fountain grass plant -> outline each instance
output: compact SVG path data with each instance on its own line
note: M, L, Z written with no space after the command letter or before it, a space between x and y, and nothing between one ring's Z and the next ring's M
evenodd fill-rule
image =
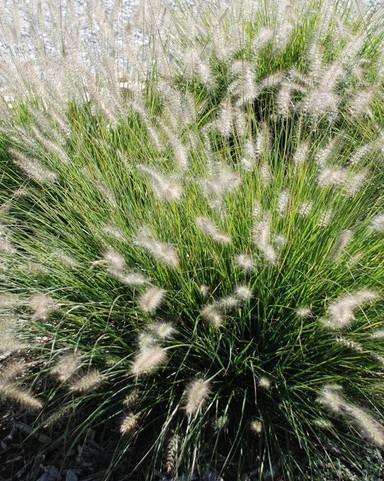
M89 25L102 25L103 50L87 64L79 63L72 31L54 30L60 49L53 55L35 41L36 57L32 64L14 57L5 66L2 79L9 91L3 95L1 152L0 299L3 356L0 395L34 413L36 430L65 429L68 450L82 443L90 429L116 444L106 479L122 465L141 479L151 480L159 476L191 476L202 470L216 471L227 479L240 479L251 472L264 479L277 474L291 481L318 472L319 458L336 469L341 458L357 476L367 475L363 454L384 447L383 407L384 341L384 234L383 25L380 13L356 11L352 2L271 2L211 2L195 5L178 4L172 9L146 2L130 25L123 51L118 52L113 31L116 19L99 7L89 11ZM143 24L147 37L140 47L127 41ZM117 59L131 59L124 71Z

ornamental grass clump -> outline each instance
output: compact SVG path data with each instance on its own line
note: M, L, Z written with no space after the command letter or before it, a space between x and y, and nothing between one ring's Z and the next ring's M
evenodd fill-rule
M31 18L40 27L39 36L32 30L33 61L21 47L16 55L5 55L2 69L0 211L1 398L32 412L36 429L66 429L70 449L82 443L90 429L115 449L105 479L123 464L125 472L150 481L159 475L174 477L206 470L218 472L226 479L240 479L252 472L265 480L272 472L292 481L309 474L319 459L343 458L357 473L364 474L363 452L384 446L384 193L384 88L383 21L380 12L346 2L312 1L236 1L228 5L222 1L168 6L161 2L144 2L128 19L96 2L86 8L96 48L84 44L80 29L71 20L72 11L47 4L48 31L42 18ZM23 38L23 27L1 15L3 36L15 42Z

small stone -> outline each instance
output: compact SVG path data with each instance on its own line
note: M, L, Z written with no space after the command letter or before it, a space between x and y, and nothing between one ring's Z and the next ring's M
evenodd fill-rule
M207 471L207 472L202 473L201 477L201 481L224 481L224 479L222 477L215 473L211 471Z
M36 480L39 481L61 481L61 476L59 472L56 467L52 466L47 466L44 473Z
M75 472L71 469L69 469L68 471L67 469L65 481L78 481L78 477Z

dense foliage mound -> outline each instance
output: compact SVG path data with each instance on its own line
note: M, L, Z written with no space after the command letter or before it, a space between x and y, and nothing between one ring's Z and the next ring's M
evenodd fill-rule
M35 61L14 58L4 67L1 154L0 293L2 370L0 376L0 395L35 413L36 429L48 430L57 425L66 430L70 446L77 445L91 428L117 442L108 477L120 461L148 481L159 474L174 476L209 469L235 480L252 471L267 479L275 471L288 480L300 479L300 469L310 473L312 462L342 456L359 473L364 475L362 437L369 449L384 447L384 338L384 172L383 25L379 13L356 11L346 2L288 2L215 2L164 9L147 4L128 24L119 19L123 42L116 42L114 14L98 7L88 13L90 25L98 25L102 47L84 60L76 49L76 31L57 30L53 53L35 37ZM129 42L145 25L142 44Z

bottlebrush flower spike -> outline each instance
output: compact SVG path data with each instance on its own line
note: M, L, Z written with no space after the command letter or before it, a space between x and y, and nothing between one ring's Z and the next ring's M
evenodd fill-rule
M6 238L0 238L0 252L10 255L16 253L16 249L15 248L10 241Z
M321 391L318 399L320 403L333 413L342 415L352 422L360 431L360 434L378 447L382 447L384 444L384 427L363 409L352 404L345 400L344 396L342 394L342 388L337 385L325 385Z
M14 159L14 162L30 177L37 182L44 183L51 183L57 181L57 174L44 167L36 160L28 157L24 154L14 149L11 149L10 152Z
M297 317L300 319L305 319L311 317L312 317L312 312L310 308L306 307L299 307L301 308L297 308L295 312Z
M144 226L139 231L136 237L135 242L139 247L141 247L150 253L155 259L164 264L168 266L173 268L177 268L179 264L179 260L176 249L172 246L166 243L160 241L156 239L151 231L148 227Z
M330 252L330 256L333 260L337 260L343 253L353 237L353 232L350 230L345 230L340 233L340 234L336 240L334 245Z
M59 305L49 296L45 294L37 294L32 296L29 301L29 305L33 312L32 320L46 320L51 313L59 308Z
M182 190L181 186L177 182L175 176L166 176L148 167L143 165L139 165L138 168L144 173L151 177L152 183L152 188L156 197L160 200L173 201L179 201L182 195Z
M136 430L138 423L139 416L138 415L131 412L126 415L123 419L120 426L120 433L124 435L125 434L129 433Z
M143 346L136 354L130 370L131 374L137 377L144 375L150 374L154 372L161 367L161 365L165 364L167 360L167 354L165 350L161 347L157 345Z
M7 309L11 309L17 307L21 302L21 300L18 295L10 293L6 294L0 294L0 310Z
M325 187L340 186L344 185L348 176L348 171L344 168L323 168L319 175L318 182L320 186Z
M104 259L107 264L108 265L111 272L123 272L126 266L124 257L119 253L116 251L112 249L108 249L105 253L104 255Z
M280 216L284 216L286 212L288 206L289 200L289 193L286 189L279 194L277 202L277 211Z
M272 384L271 380L267 377L266 376L262 376L259 380L258 383L259 387L266 390L270 390L272 386Z
M207 321L214 327L217 328L221 327L224 322L224 316L220 309L214 304L209 304L204 307L201 311L201 316Z
M191 381L187 387L185 393L185 399L186 399L184 407L186 414L190 416L197 413L201 409L203 405L206 401L210 393L210 383L203 379L196 379Z
M375 92L371 90L372 91L364 91L358 92L352 99L350 103L349 112L350 110L351 115L356 116L367 115L369 116L373 114L370 109L370 105L374 97Z
M106 224L103 228L103 232L107 235L117 240L122 241L125 239L124 235L120 228L113 224L109 223L110 224Z
M10 362L9 362L4 366L0 372L0 378L1 382L10 382L15 380L19 376L24 374L28 367L27 362L20 360L15 360Z
M208 197L212 197L210 196L221 198L226 194L230 192L235 190L240 185L241 181L240 175L232 170L228 167L221 164L217 164L213 166L212 172L206 179L201 179L200 183L203 193Z
M304 142L300 144L299 144L295 152L293 157L293 161L294 163L297 167L302 165L306 160L309 152L309 146L308 142Z
M384 214L379 214L372 219L370 226L370 230L374 232L383 233L384 231Z
M313 208L313 203L310 201L305 201L301 203L299 207L298 214L303 217L308 217L310 214Z
M325 168L329 160L334 153L335 150L340 139L339 136L336 136L330 140L327 144L316 153L315 158L317 163L321 169Z
M147 313L151 313L155 312L157 308L161 305L165 296L165 290L157 287L148 287L144 292L139 298L138 303L140 307L143 311Z
M251 255L245 254L240 254L236 256L235 261L238 266L245 272L250 272L254 269L255 265L255 262Z
M291 96L292 86L290 82L282 82L278 93L277 100L277 105L278 113L281 117L285 118L289 117L293 104Z
M81 365L81 358L79 354L75 353L69 353L60 357L56 363L51 370L51 374L57 378L61 382L66 382L80 369Z
M18 387L10 382L0 380L0 396L11 401L15 402L25 409L33 411L40 410L43 406L42 402L27 391Z
M370 290L361 290L351 294L347 294L337 299L330 304L328 308L328 318L323 320L323 324L331 329L341 329L350 325L355 319L355 310L365 304L378 300L380 296L376 291Z
M321 215L319 221L319 226L322 227L327 227L331 222L334 216L334 211L331 209L327 209L329 210L325 210Z
M253 240L255 244L261 253L265 261L273 265L276 264L278 256L276 251L271 242L271 215L267 213L268 214L263 214L260 220L256 222L253 228Z
M207 217L197 217L195 221L196 225L203 233L212 238L216 242L223 244L227 244L231 242L231 237L227 234L219 230L215 224Z
M253 420L250 425L250 430L256 434L260 434L263 430L263 423L259 420Z
M235 290L235 294L238 299L242 301L249 301L252 297L252 291L248 286L244 285L238 285Z
M226 100L219 112L217 122L217 126L218 130L222 136L227 137L231 136L233 125L233 108L231 104L230 100Z
M86 393L94 390L104 381L104 377L97 369L92 369L87 373L70 383L69 387L71 391L78 393Z
M177 331L176 330L174 326L169 322L159 321L160 322L153 323L148 326L148 329L155 335L160 339L167 339L173 337Z

